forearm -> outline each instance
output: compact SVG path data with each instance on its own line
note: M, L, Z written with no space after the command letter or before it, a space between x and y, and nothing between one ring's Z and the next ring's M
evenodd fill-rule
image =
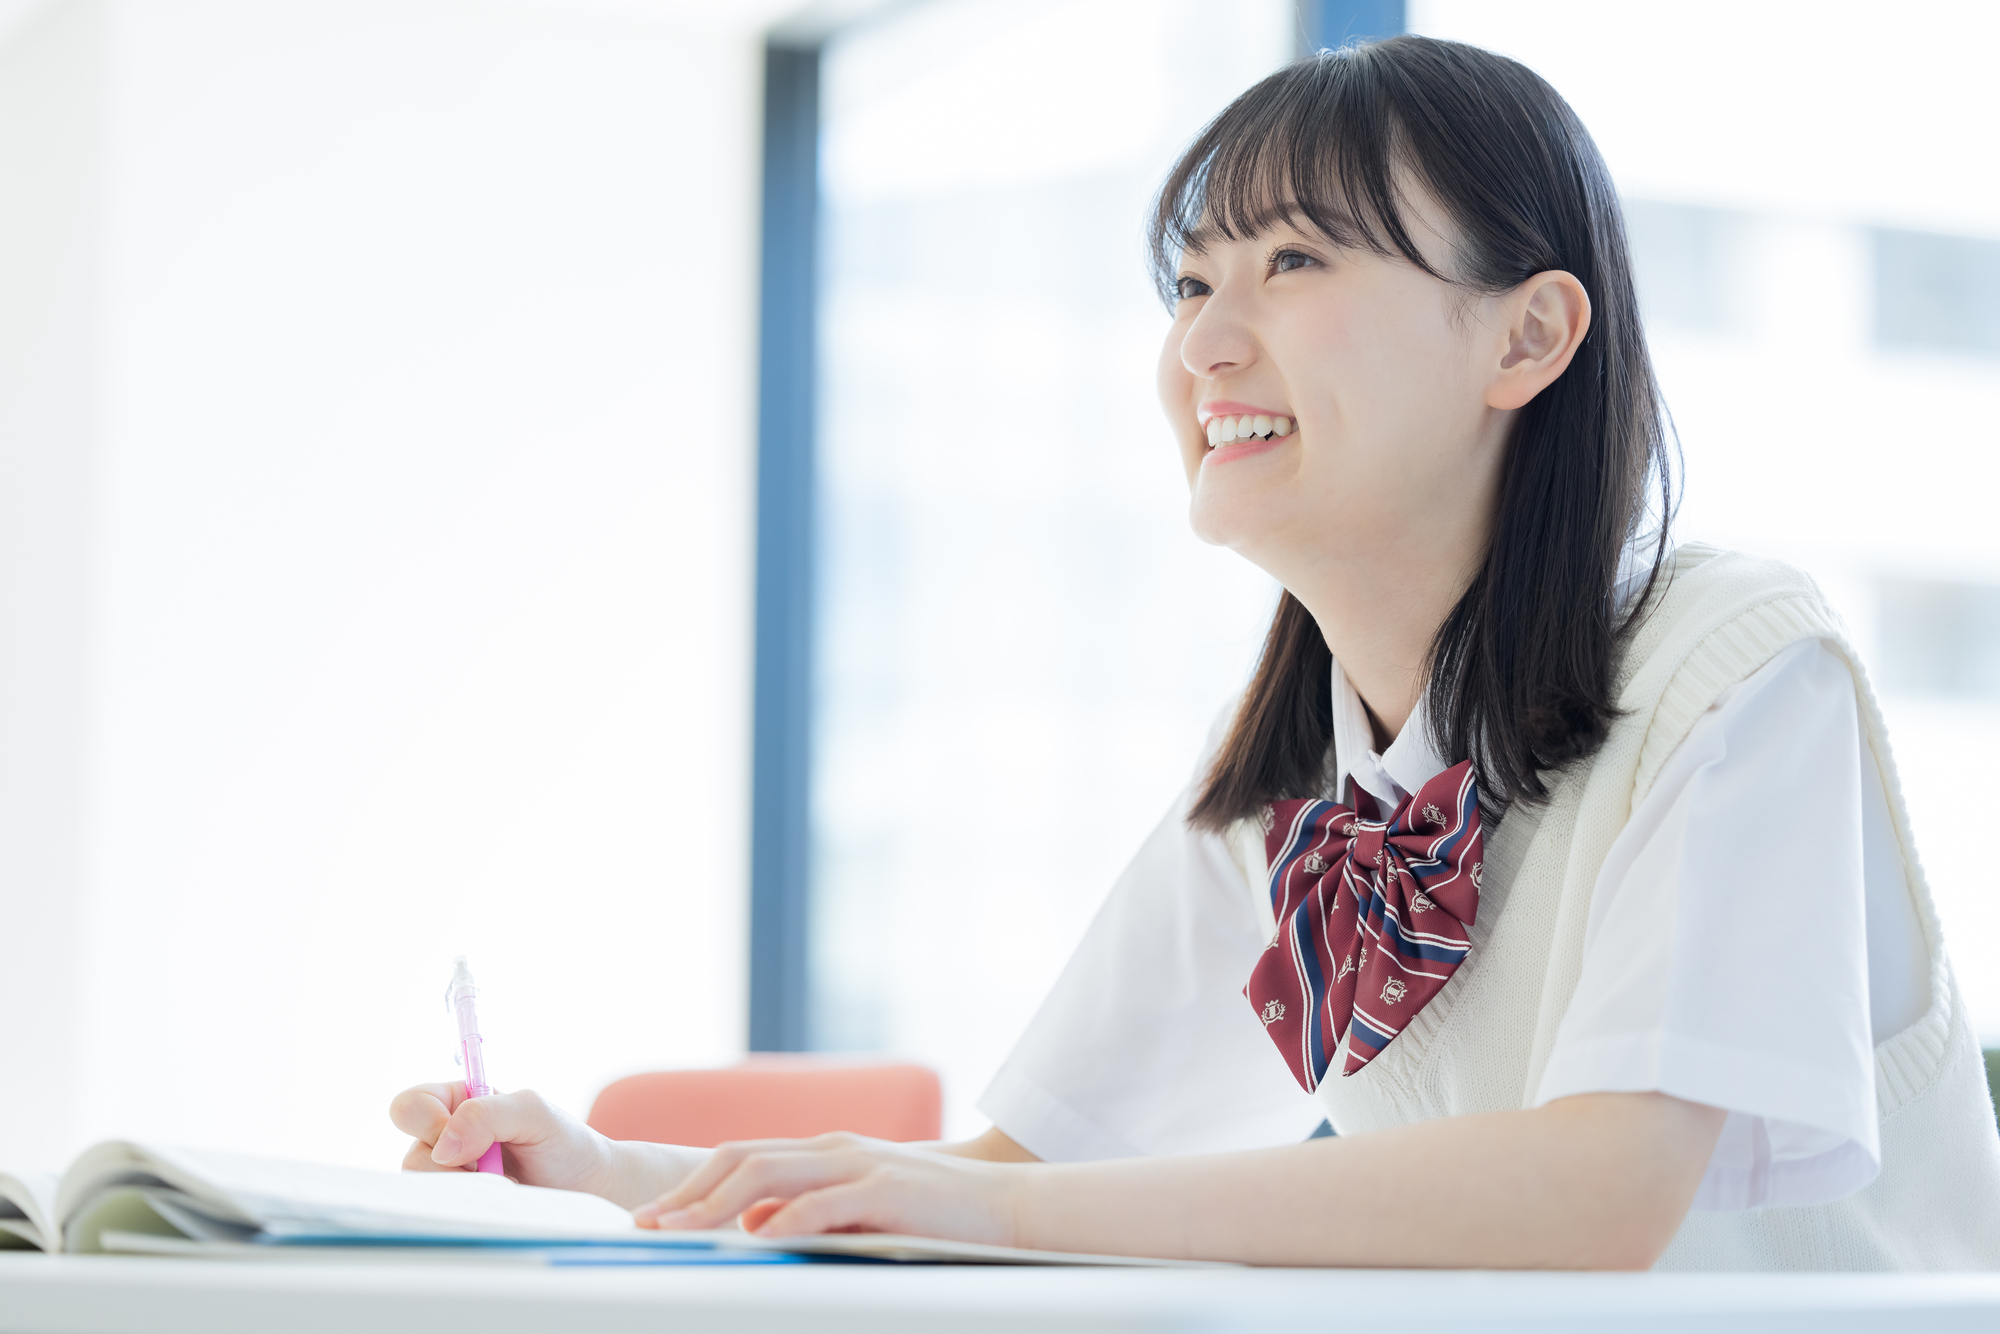
M1652 1264L1684 1217L1719 1132L1724 1113L1654 1094L1608 1094L1566 1099L1541 1109L1438 1120L1362 1135L1245 1153L1042 1167L1021 1172L1016 1197L1015 1244L1033 1248L1227 1260L1269 1265L1639 1269Z
M604 1161L588 1189L627 1208L635 1208L672 1190L710 1156L711 1150L637 1141L604 1140ZM926 1145L935 1151L976 1160L1009 1163L1038 1163L1038 1158L995 1127L969 1141Z
M937 1152L982 1161L1004 1163L1037 1163L1043 1161L995 1126L972 1140L955 1143L938 1143L925 1146Z
M712 1150L637 1141L609 1140L604 1141L603 1161L587 1189L629 1210L652 1200L675 1187L709 1157Z

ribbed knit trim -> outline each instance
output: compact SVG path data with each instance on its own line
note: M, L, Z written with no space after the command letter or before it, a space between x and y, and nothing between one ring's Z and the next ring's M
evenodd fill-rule
M1843 640L1841 646L1855 679L1862 720L1887 796L1913 902L1917 909L1931 963L1931 1006L1917 1022L1876 1046L1877 1098L1884 1120L1920 1096L1939 1076L1949 1051L1952 1029L1964 1026L1967 1021L1945 949L1942 928L1910 827L1907 805L1878 700L1861 662Z
M1691 647L1655 707L1654 721L1642 743L1632 798L1635 807L1649 791L1665 762L1723 691L1745 680L1787 646L1807 638L1839 638L1839 629L1820 607L1800 596L1785 596L1748 609Z
M1821 640L1842 659L1853 677L1862 727L1882 779L1905 868L1906 884L1929 950L1931 1005L1916 1022L1875 1046L1878 1108L1885 1118L1912 1101L1936 1079L1945 1062L1951 1028L1959 1009L1937 914L1916 852L1904 799L1881 712L1864 667L1839 622L1806 576L1768 563L1699 548L1691 565L1677 559L1667 595L1693 568L1708 567L1690 583L1733 582L1741 568L1746 596L1733 614L1672 659L1673 673L1653 706L1634 781L1632 804L1642 801L1669 756L1723 691L1747 678L1790 645L1808 638ZM1649 683L1656 682L1665 645L1659 644L1640 670ZM1642 693L1635 679L1620 696ZM1673 624L1672 618L1661 617L1663 631Z

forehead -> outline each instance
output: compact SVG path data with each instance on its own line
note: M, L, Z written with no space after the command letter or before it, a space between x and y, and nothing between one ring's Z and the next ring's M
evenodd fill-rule
M1434 195L1410 171L1395 171L1390 198L1378 204L1344 189L1333 197L1303 198L1291 189L1266 191L1262 198L1205 197L1196 223L1185 230L1180 264L1238 244L1265 244L1288 236L1317 240L1343 250L1407 262L1441 279L1452 268L1458 230Z
M1205 207L1198 223L1187 231L1183 250L1186 255L1199 255L1232 245L1258 242L1284 235L1314 238L1347 248L1355 248L1357 242L1364 244L1368 229L1362 227L1348 214L1338 214L1324 222L1317 221L1294 200L1289 198L1279 203L1249 208Z
M1252 91L1218 118L1176 165L1155 206L1148 243L1162 295L1171 305L1174 270L1227 243L1262 239L1283 227L1351 252L1404 261L1435 277L1444 278L1455 249L1431 193L1419 184L1422 173L1394 109L1354 86L1349 62L1329 57Z

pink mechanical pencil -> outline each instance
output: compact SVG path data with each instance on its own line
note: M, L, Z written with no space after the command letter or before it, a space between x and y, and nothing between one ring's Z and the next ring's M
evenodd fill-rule
M465 957L461 955L455 958L455 968L446 993L446 1009L455 1012L460 1040L459 1061L464 1070L468 1098L484 1097L494 1092L486 1082L479 1025L475 1004L477 991ZM478 1159L477 1170L483 1173L504 1174L501 1145L495 1142Z

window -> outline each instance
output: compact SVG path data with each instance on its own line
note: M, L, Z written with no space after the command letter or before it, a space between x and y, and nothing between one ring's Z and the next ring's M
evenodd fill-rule
M1913 580L1888 580L1881 582L1876 629L1876 665L1882 690L1897 694L1962 696L2000 699L2000 586Z
M2000 241L1913 231L1881 229L1873 233L1877 339L1885 348L1952 351L2000 356Z
M1271 582L1236 556L1201 545L1186 529L1186 486L1153 394L1153 362L1168 319L1143 270L1142 230L1149 199L1179 149L1229 99L1292 55L1296 15L1292 1L952 0L907 10L833 41L824 55L820 471L822 525L814 748L811 1046L835 1049L894 1048L942 1071L952 1133L978 1129L970 1105L1031 1015L1122 866L1184 785L1208 725L1247 675L1276 594Z
M1635 198L1623 204L1643 317L1649 327L1666 326L1716 334L1741 326L1746 302L1742 257L1748 220L1731 211Z

